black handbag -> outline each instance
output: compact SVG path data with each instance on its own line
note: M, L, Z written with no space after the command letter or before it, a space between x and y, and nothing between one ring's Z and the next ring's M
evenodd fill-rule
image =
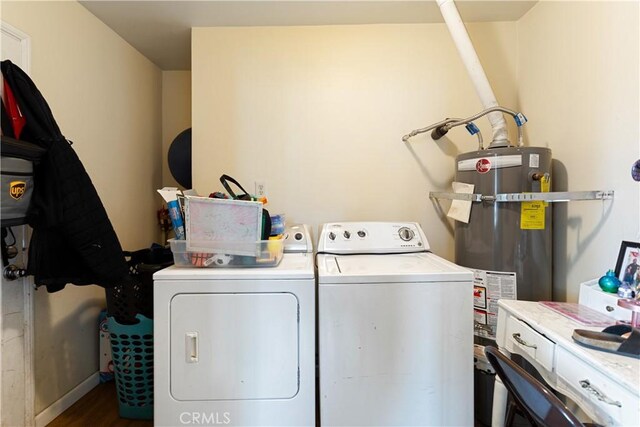
M251 195L243 188L239 182L230 176L224 174L219 178L228 195L235 200L239 200L252 201L257 199ZM271 220L270 215L267 209L263 208L262 213L262 227L261 240L268 240L271 233ZM231 183L238 187L242 192L241 194L237 194L230 187L229 183Z

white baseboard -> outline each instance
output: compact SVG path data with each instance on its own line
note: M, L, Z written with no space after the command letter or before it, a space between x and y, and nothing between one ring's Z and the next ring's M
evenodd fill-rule
M52 421L86 394L98 385L100 380L99 372L96 372L86 379L51 405L35 416L35 427L44 427Z

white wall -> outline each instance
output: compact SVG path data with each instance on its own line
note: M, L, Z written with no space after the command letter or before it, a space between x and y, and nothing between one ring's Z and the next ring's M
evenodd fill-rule
M161 71L76 2L2 2L2 19L30 35L32 48L31 76L47 100L63 133L74 142L73 146L92 179L124 248L135 249L146 247L159 236L155 211L161 204L154 190L161 185L162 162L161 157ZM94 286L69 286L57 294L47 294L45 289L37 290L35 300L35 339L36 413L40 412L98 369L97 315L104 302L104 289Z
M173 177L168 167L167 154L173 140L179 133L191 127L191 71L162 71L162 139L163 143L162 168L162 185L180 187Z
M444 24L413 24L409 25L387 25L280 27L194 28L192 34L193 177L195 187L202 195L221 188L218 179L223 172L232 175L252 191L255 179L266 182L270 213L286 213L288 223L307 222L315 229L324 222L350 220L401 220L422 222L435 253L452 258L454 240L428 198L429 191L448 189L454 173L454 159L457 154L475 149L478 143L461 128L450 132L451 141L444 139L437 143L425 134L406 145L400 139L405 133L448 117L470 115L482 109ZM516 104L516 57L514 53L515 23L481 23L468 26L500 102L507 107ZM478 124L489 135L488 122L482 119Z
M615 190L614 202L575 202L554 205L554 298L576 301L580 282L599 277L609 268L614 269L621 240L640 241L639 223L640 211L639 184L631 179L630 172L633 162L640 157L640 135L638 122L640 115L639 2L548 2L537 3L518 23L518 95L520 106L530 120L525 129L530 145L550 147L555 160L553 184L555 190Z

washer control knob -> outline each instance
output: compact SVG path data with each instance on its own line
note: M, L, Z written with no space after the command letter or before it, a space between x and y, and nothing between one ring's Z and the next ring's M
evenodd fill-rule
M408 241L412 240L415 234L414 234L413 230L410 229L406 227L402 227L401 229L400 227L399 234L400 238L404 241Z
M329 237L330 240L335 240L336 236L334 232L330 232L328 237Z
M366 236L366 232L363 230L359 230L357 233L360 238L364 238Z
M347 230L345 230L343 234L343 235L345 239L349 239L351 237L351 233Z

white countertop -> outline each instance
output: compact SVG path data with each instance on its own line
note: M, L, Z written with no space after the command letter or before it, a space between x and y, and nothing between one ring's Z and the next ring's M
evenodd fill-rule
M524 320L531 327L544 336L588 363L601 372L625 387L634 394L640 396L640 360L629 356L618 355L608 352L590 349L577 344L572 338L574 329L584 329L598 331L602 330L602 327L591 327L585 326L546 307L537 302L510 300L500 300L498 304L500 308L508 311L517 317Z

